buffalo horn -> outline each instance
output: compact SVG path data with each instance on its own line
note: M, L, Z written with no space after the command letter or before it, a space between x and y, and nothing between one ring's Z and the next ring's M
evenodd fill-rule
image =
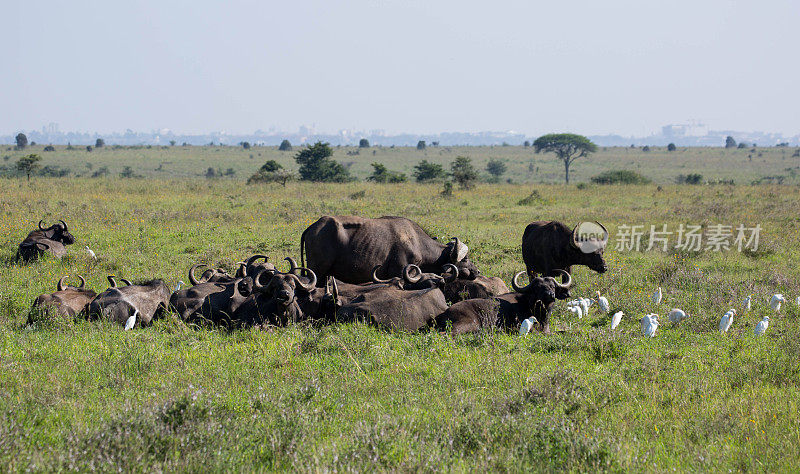
M556 279L556 285L561 288L566 290L570 288L572 285L572 279L570 273L564 270L559 269L555 269L554 272L561 272L562 276L562 282L564 276L568 277L566 282L559 283Z
M266 263L268 261L268 257L264 255L260 254L255 254L247 259L246 262L247 266L251 266L256 260L263 258Z
M310 281L307 283L303 283L297 275L293 273L289 273L292 277L301 288L308 292L313 291L316 286L317 278L315 273L311 270L307 268L303 267L297 267L298 270L305 271L310 274Z
M284 260L289 262L290 266L290 268L287 273L295 273L295 272L299 267L297 265L295 260L291 257L285 257Z
M124 278L120 278L122 279L120 280L126 284L126 286L130 286L132 285L130 281Z
M451 237L451 242L453 242L455 253L451 253L451 257L452 263L456 263L462 261L467 255L469 250L467 246L456 237Z
M605 234L603 240L606 241L608 240L609 234L609 233L605 226L600 223L599 221L595 221L596 224L600 226L603 230Z
M372 279L374 283L388 283L392 280L390 279L382 280L377 276L377 272L381 265L378 265L373 268L372 277Z
M575 248L578 248L577 235L578 228L580 224L577 224L573 229L571 236L571 246Z
M524 271L523 271L516 273L512 280L512 287L516 292L521 293L525 293L529 291L532 284L533 283L530 283L524 287L520 287L518 283L518 278L527 272Z
M115 279L115 275L108 275L107 278L111 286L111 288L116 288L117 286L116 280Z
M86 281L84 277L82 275L78 275L78 277L81 281L81 283L79 287L77 288L82 289L86 286L85 285Z
M64 283L67 278L67 276L63 276L58 282L57 286L57 290L59 291L63 291L65 288Z
M416 283L420 281L422 277L422 272L419 266L413 264L409 264L404 267L403 272L403 276L406 281L410 283ZM416 276L412 276L412 270L413 270Z
M194 274L195 269L199 267L206 267L206 265L204 264L195 264L190 267L189 272L189 279L192 284L193 285L197 285L201 283L197 280L197 279Z
M38 224L39 230L45 230L45 228L43 226L43 220L40 220Z
M247 275L247 262L243 262L241 261L236 263L239 266L238 273L240 273L242 277L246 277Z
M452 281L458 278L459 271L457 266L450 263L448 263L442 266L443 271L442 275L446 277L446 281ZM449 274L449 277L444 275Z
M63 230L66 232L68 232L68 227L66 223L64 222L66 221L60 220L60 222L61 222L63 226Z

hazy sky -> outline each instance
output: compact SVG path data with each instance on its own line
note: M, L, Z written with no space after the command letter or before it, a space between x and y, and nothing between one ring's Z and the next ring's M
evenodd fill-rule
M273 126L292 131L304 123L326 132L347 128L418 132L512 130L532 135L552 131L604 134L645 135L665 124L700 119L714 129L775 131L791 135L800 133L800 1L635 0L545 1L289 1L267 2L221 1L19 1L3 2L3 26L0 30L0 133L6 134L58 121L62 129L101 132L166 128L185 133L216 131L248 132Z

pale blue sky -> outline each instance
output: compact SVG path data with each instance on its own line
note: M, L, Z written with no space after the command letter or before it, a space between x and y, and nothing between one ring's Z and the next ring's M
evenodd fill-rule
M166 128L185 133L214 131L249 132L274 126L288 131L310 123L325 133L347 128L418 132L513 130L529 134L566 130L589 134L643 135L660 129L661 125L699 118L714 129L775 131L791 135L800 134L800 1L563 1L559 2L453 1L284 1L276 2L146 1L114 2L4 1L0 41L4 66L0 70L0 134L59 122L61 129L102 132Z

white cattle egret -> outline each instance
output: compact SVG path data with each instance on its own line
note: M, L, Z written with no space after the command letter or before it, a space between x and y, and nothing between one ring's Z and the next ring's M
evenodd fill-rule
M721 333L726 333L732 325L734 317L736 313L736 309L731 309L722 316L719 323L719 329Z
M658 314L650 314L640 319L642 332L644 336L650 337L654 337L659 324L657 318Z
M597 298L598 304L600 308L603 312L607 314L609 311L610 307L607 298L601 295L600 291L597 291Z
M580 307L582 311L582 315L584 315L588 317L589 311L589 304L586 299L581 298L581 302Z
M580 298L580 300L585 301L587 305L587 306L591 307L594 301L590 298Z
M129 330L133 328L136 322L137 316L139 313L138 309L136 310L135 310L134 314L128 318L125 324L125 331Z
M754 334L757 336L764 334L768 327L769 321L769 316L764 316L764 317L757 325L754 330Z
M570 312L571 312L579 318L577 319L582 319L583 315L583 312L580 306L571 306L567 308Z
M530 331L533 326L533 317L526 319L521 323L520 330L520 335L527 335Z
M611 327L610 325L611 330L614 330L619 324L624 315L625 314L621 311L615 313L612 317L611 322Z
M746 297L743 303L743 310L746 311L750 311L751 309L752 294Z
M177 284L174 291L179 291L181 287L184 283L182 280L179 280L177 283Z
M772 296L770 303L771 306L774 311L780 311L781 305L782 303L786 301L785 298L782 294L776 294Z
M800 305L800 296L798 296L795 301L795 302L799 307Z
M662 299L662 291L660 285L653 294L653 303L656 305L660 304L660 303Z
M690 316L682 310L676 308L671 310L668 314L668 318L671 323L678 323L684 319Z
M570 300L570 301L566 303L567 307L575 306L579 306L581 302L580 299L576 299L574 300Z
M97 259L95 252L88 247L88 245L86 245L85 248L86 253L90 256L89 257L95 260Z

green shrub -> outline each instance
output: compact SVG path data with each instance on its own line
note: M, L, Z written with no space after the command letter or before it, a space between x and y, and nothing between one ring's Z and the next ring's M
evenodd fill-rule
M611 170L602 173L591 178L591 182L598 184L646 184L651 182L650 179L636 172L629 170Z

